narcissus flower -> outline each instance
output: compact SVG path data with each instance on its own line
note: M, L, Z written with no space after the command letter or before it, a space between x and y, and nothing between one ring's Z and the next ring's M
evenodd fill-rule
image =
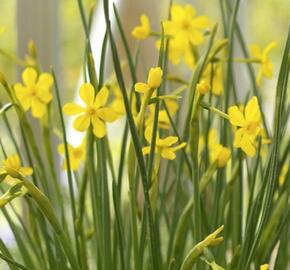
M84 139L82 143L79 146L75 147L70 144L68 144L68 151L70 162L71 169L74 171L78 170L82 163L85 159L86 153L86 140ZM64 144L59 144L58 146L58 150L59 154L64 155L65 155L65 148ZM66 160L64 160L63 165L63 169L66 170L67 168L67 164Z
M161 83L163 73L161 68L159 67L155 67L157 68L151 68L148 75L147 83L137 82L135 85L135 91L145 94L151 89L155 89L159 87Z
M264 264L260 266L260 270L268 270L269 268L269 264Z
M222 65L220 64L214 64L212 69L211 65L207 65L202 75L203 79L209 83L210 85L212 79L212 86L211 91L214 95L219 96L222 94L223 90L223 80Z
M118 117L117 113L113 109L108 107L104 107L108 99L109 91L106 87L101 88L99 92L95 96L95 89L90 83L86 83L81 86L80 91L80 96L82 100L85 104L85 108L79 105L74 103L67 103L63 108L64 112L68 115L77 115L77 116L73 123L74 128L79 131L84 131L88 129L91 124L92 126L94 135L98 138L103 138L106 134L106 129L105 122L111 122L115 121Z
M241 148L247 155L253 157L256 153L255 140L261 131L260 123L261 121L261 114L259 106L257 96L253 96L248 102L245 108L244 113L242 113L238 106L231 106L228 110L229 120L232 125L238 129L235 132L234 147Z
M147 15L143 14L140 17L140 22L141 24L135 27L134 28L131 33L133 37L135 37L137 39L145 39L150 35L151 31L151 29L149 19Z
M172 36L177 39L186 37L185 38L194 45L198 45L203 43L204 39L203 30L209 26L209 19L205 16L201 16L195 17L196 11L192 6L188 4L183 6L175 4L171 6L171 20L166 21L163 23L164 29L165 34Z
M29 176L33 174L33 169L30 167L22 167L20 159L18 155L16 154L6 157L8 158L3 161L3 162L0 172L1 175L6 174L5 182L9 184L12 184L12 181L14 184L14 178L18 178L20 174L24 176Z
M176 156L175 152L180 149L186 146L186 143L182 143L176 146L172 145L178 142L178 138L175 136L169 136L163 139L160 138L158 133L157 131L155 150L155 152L160 154L162 158L166 159L173 160L177 157ZM145 138L149 144L151 144L152 134L152 127L147 127L145 130ZM142 151L144 155L149 154L150 152L151 146L147 146L142 148Z
M256 79L257 85L260 85L263 76L267 78L271 78L273 74L273 64L269 57L269 54L271 50L277 46L277 44L276 42L272 42L266 46L262 51L262 49L259 45L255 44L251 45L250 49L251 51L252 56L261 63L261 66L258 72L257 81Z
M31 107L32 115L36 118L42 118L45 114L47 110L47 105L52 99L51 88L53 84L53 77L47 73L43 73L38 75L36 70L32 68L26 68L22 74L22 78L24 85L17 83L14 87L15 93L17 98L25 111L29 110Z

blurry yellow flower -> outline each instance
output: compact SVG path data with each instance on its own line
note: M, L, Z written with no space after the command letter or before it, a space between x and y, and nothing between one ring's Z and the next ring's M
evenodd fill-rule
M125 114L125 107L122 94L120 89L118 85L116 84L111 88L113 92L114 96L114 98L110 106L112 108L113 108L116 113L121 116Z
M223 90L223 80L222 65L220 64L215 64L213 68L213 74L211 74L211 66L209 65L207 65L202 75L205 81L206 80L210 85L212 79L212 88L211 90L214 95L219 96L222 94ZM212 78L211 77L212 75Z
M176 156L175 152L180 149L186 146L186 143L182 143L176 146L171 146L174 144L179 140L176 136L169 136L163 139L160 138L158 133L157 131L155 150L155 152L160 154L164 159L175 160ZM152 127L147 127L145 130L145 138L149 144L151 144L152 132ZM142 148L142 151L144 155L149 154L151 146L147 146Z
M51 88L53 84L53 79L51 75L47 73L43 73L38 75L35 69L31 68L26 68L22 74L22 78L24 85L17 83L14 87L16 96L20 103L23 107L25 111L29 110L31 107L32 115L36 118L42 118L45 114L47 110L47 105L52 99Z
M170 127L170 120L167 114L166 110L161 110L159 111L158 120L158 127L164 129L169 129ZM168 111L171 117L175 115L175 114L178 109L178 104L176 101L172 100L165 101ZM145 122L145 126L152 126L154 121L155 109L155 105L150 105L149 108L149 114L146 118Z
M147 83L137 82L135 85L135 91L145 94L151 89L155 89L159 87L161 83L163 73L161 68L159 67L155 67L157 68L151 68L148 75Z
M280 172L279 179L279 185L280 187L284 185L287 173L288 173L289 168L289 164L285 163L282 168Z
M211 156L210 154L211 160L212 162L216 162L216 163L219 168L224 167L227 163L231 156L231 152L229 148L225 147L220 144L216 144L218 145L215 145L211 152Z
M151 31L151 29L149 19L147 15L143 14L140 17L140 21L141 25L134 27L134 28L131 33L133 37L135 37L137 39L145 39L150 35Z
M252 56L261 63L261 66L259 70L256 82L257 82L257 85L260 85L263 76L267 78L271 78L273 73L273 64L270 59L269 56L270 51L277 46L277 43L276 42L272 42L266 46L262 51L262 49L259 45L255 44L251 45L250 49L251 51Z
M168 52L168 57L171 62L175 65L179 64L182 59L186 65L190 68L193 69L195 66L196 61L194 56L192 52L190 44L186 38L181 36L178 39L174 38L170 39L169 43ZM156 41L156 46L159 50L161 45L161 40Z
M7 174L5 181L6 183L11 185L14 184L15 181L18 181L14 178L18 178L20 174L24 176L29 176L33 174L33 169L30 167L23 167L21 166L21 162L19 156L16 154L6 157L8 158L4 160L2 166L0 170L0 174L3 175L3 174Z
M200 83L197 84L197 91L202 95L204 95L209 92L210 88L210 85L205 80L201 80Z
M269 268L269 264L264 264L260 266L260 270L268 270Z
M85 104L85 108L79 105L74 103L69 103L65 104L63 108L64 112L68 115L78 115L73 124L74 128L79 131L86 131L92 123L93 129L93 133L97 138L101 138L106 135L106 131L105 122L112 122L116 120L118 116L116 112L112 108L104 107L107 101L109 93L108 89L106 87L102 87L99 92L95 96L95 89L90 83L86 83L81 86L80 91L80 96Z
M195 17L196 11L192 6L188 4L183 6L175 4L171 6L171 20L163 22L164 30L165 34L168 35L173 36L175 39L184 38L192 44L197 45L203 43L204 39L203 30L209 27L209 19L205 16Z
M217 131L215 128L211 128L208 135L208 149L211 163L217 162L216 163L219 168L224 167L227 163L231 156L231 152L229 148L226 147L219 143L218 144ZM205 145L204 137L200 135L199 142L199 156L201 152L204 149Z
M260 124L261 118L261 114L257 98L258 97L254 96L248 102L245 108L244 114L241 112L237 106L231 106L228 110L229 119L231 124L237 128L235 132L234 147L241 148L247 155L252 157L256 154L255 139L260 133L261 129Z
M85 159L86 153L86 143L85 138L82 143L79 146L75 147L71 146L73 145L68 144L68 152L70 161L71 169L74 171L78 170L80 166ZM65 148L64 144L59 144L58 146L58 150L59 154L64 155L65 155ZM67 171L67 167L66 158L63 163L63 169Z

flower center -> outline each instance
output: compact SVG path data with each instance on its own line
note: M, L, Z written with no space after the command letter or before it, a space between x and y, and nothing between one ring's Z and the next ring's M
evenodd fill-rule
M256 122L249 122L248 124L247 122L247 126L246 129L248 133L252 134L256 132L258 125Z
M92 116L96 115L96 109L92 106L91 106L87 108L86 113L87 115Z
M189 30L190 26L190 21L186 20L183 20L181 24L182 29L186 31L187 30Z

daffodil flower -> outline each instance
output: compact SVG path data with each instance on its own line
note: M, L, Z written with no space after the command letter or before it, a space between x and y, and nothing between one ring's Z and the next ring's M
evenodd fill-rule
M171 8L171 20L166 21L163 23L164 29L165 34L170 35L177 39L184 37L190 42L194 45L198 45L204 42L204 38L203 31L205 28L209 27L209 19L205 16L201 16L195 17L196 11L192 6L188 4L183 6L175 4Z
M141 93L146 94L148 93L150 89L155 89L159 87L161 83L163 73L161 68L159 67L155 67L157 68L151 68L148 75L147 83L139 82L138 81L135 85L135 91Z
M234 147L241 148L247 155L252 157L256 154L255 139L260 134L261 130L260 124L261 120L261 114L259 106L257 97L255 96L248 101L243 114L241 110L236 106L231 106L228 110L229 120L232 125L238 129L235 132Z
M186 143L182 143L176 146L172 146L178 142L178 138L175 136L169 136L163 139L160 138L158 133L157 131L155 150L155 152L160 154L162 158L170 160L175 160L176 156L175 152L180 149L186 146ZM152 127L147 127L145 130L145 138L149 144L151 144L152 134ZM147 146L142 148L143 155L149 154L150 152L151 146Z
M31 68L26 68L22 74L22 78L24 85L19 83L15 84L14 88L16 96L25 111L27 111L31 108L32 113L33 117L38 118L42 118L45 114L47 110L47 105L52 99L51 88L53 84L53 79L51 75L47 73L43 73L38 75L35 69Z
M258 72L257 81L256 79L257 85L260 85L263 76L267 78L271 78L273 74L273 64L269 57L269 54L271 50L277 46L277 44L276 42L272 42L266 46L262 51L262 49L259 45L255 44L251 45L250 50L253 57L261 63L261 66Z
M92 124L93 130L93 134L98 138L103 138L106 134L106 129L105 122L111 122L115 121L118 117L117 113L113 109L108 107L104 107L108 99L109 92L106 87L101 88L99 92L95 96L95 89L90 83L86 83L81 86L80 91L80 96L85 105L84 107L74 103L69 103L65 104L63 108L64 112L68 115L77 115L77 116L73 123L74 128L79 131L84 131L88 129Z
M143 14L140 17L140 25L139 25L135 27L134 28L131 33L133 37L137 38L135 39L141 39L139 40L145 39L150 35L151 31L151 29L149 19L147 15Z
M70 162L71 169L74 171L77 171L85 159L86 153L86 140L84 139L82 143L79 146L75 147L70 144L68 144L68 151ZM58 146L58 150L59 154L64 155L65 153L65 148L64 144L59 144ZM66 160L64 160L63 165L63 169L66 170L67 170L67 165Z
M7 157L3 162L2 166L0 170L0 175L6 175L4 182L10 185L14 185L21 180L17 180L20 174L24 176L29 176L33 174L33 169L30 167L23 167L20 160L19 156L16 154Z
M215 96L219 96L222 94L223 90L223 80L222 65L220 64L214 64L213 67L213 71L211 65L207 65L202 75L203 79L209 83L210 84L212 80L212 86L211 91Z

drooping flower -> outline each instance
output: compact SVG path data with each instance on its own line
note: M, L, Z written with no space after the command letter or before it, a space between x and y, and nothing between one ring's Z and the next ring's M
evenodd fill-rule
M163 139L160 138L158 133L157 131L155 150L155 152L160 154L162 158L170 160L175 160L176 156L175 152L180 149L186 146L186 143L182 143L176 146L172 146L178 142L178 137L174 136L169 136ZM152 134L152 127L147 127L145 130L145 138L149 144L151 144ZM144 155L149 154L150 152L151 146L147 146L142 148L142 151Z
M151 29L149 19L147 15L143 14L140 17L140 25L139 25L135 27L134 28L131 33L133 37L137 38L135 39L141 39L139 40L145 39L150 35L151 31Z
M20 174L24 176L29 176L33 174L33 169L30 167L23 167L21 164L21 162L19 156L16 154L8 156L3 162L0 170L0 174L3 175L7 175L4 180L7 184L11 185L17 181L15 178L18 178Z
M242 113L238 106L231 106L228 110L229 120L232 125L237 128L235 132L234 147L240 148L249 156L253 157L256 153L255 139L260 135L261 129L260 125L261 119L261 114L259 106L257 96L253 96L248 102L245 108L244 113Z
M261 63L261 65L259 69L257 79L256 78L257 85L260 85L263 76L267 78L271 78L273 74L273 64L269 57L269 54L271 50L277 46L277 42L270 42L262 51L262 49L259 45L255 44L251 45L250 49L251 51L252 56Z
M231 152L229 148L224 146L218 142L217 131L214 127L209 130L208 139L208 147L210 162L212 163L216 162L217 167L221 168L225 166L229 160L231 156ZM204 147L205 147L205 143L204 136L200 136L199 141L199 156Z
M77 116L73 123L74 128L79 131L84 131L88 129L92 124L94 135L98 138L103 138L106 134L106 129L105 122L111 122L115 121L118 117L117 113L113 109L109 107L105 107L108 97L109 91L106 87L102 87L96 95L94 87L89 83L84 83L80 89L80 96L85 105L84 107L74 103L69 103L65 104L63 108L64 112L68 115L77 115Z
M85 159L86 153L86 140L84 139L80 145L76 147L75 147L70 144L68 144L68 151L71 169L74 171L78 170L82 163ZM59 144L58 146L58 150L59 154L64 155L65 155L65 145L63 144ZM67 170L67 165L66 158L63 162L63 169L66 170Z
M164 29L165 34L172 36L177 39L182 38L187 38L185 39L194 45L198 45L204 42L203 30L209 27L209 19L205 16L201 16L195 17L196 11L192 6L188 4L183 6L175 4L171 6L171 20L166 21L163 23Z
M148 75L147 83L137 82L135 85L135 91L145 94L151 89L155 89L159 87L161 83L163 73L161 68L159 67L155 67L157 68L151 68Z
M42 118L45 114L47 110L47 105L52 99L51 88L53 84L53 77L48 73L42 73L38 75L36 70L32 68L26 68L22 74L22 79L24 84L18 83L14 86L15 93L17 98L25 111L29 110L31 108L32 115L36 118Z

